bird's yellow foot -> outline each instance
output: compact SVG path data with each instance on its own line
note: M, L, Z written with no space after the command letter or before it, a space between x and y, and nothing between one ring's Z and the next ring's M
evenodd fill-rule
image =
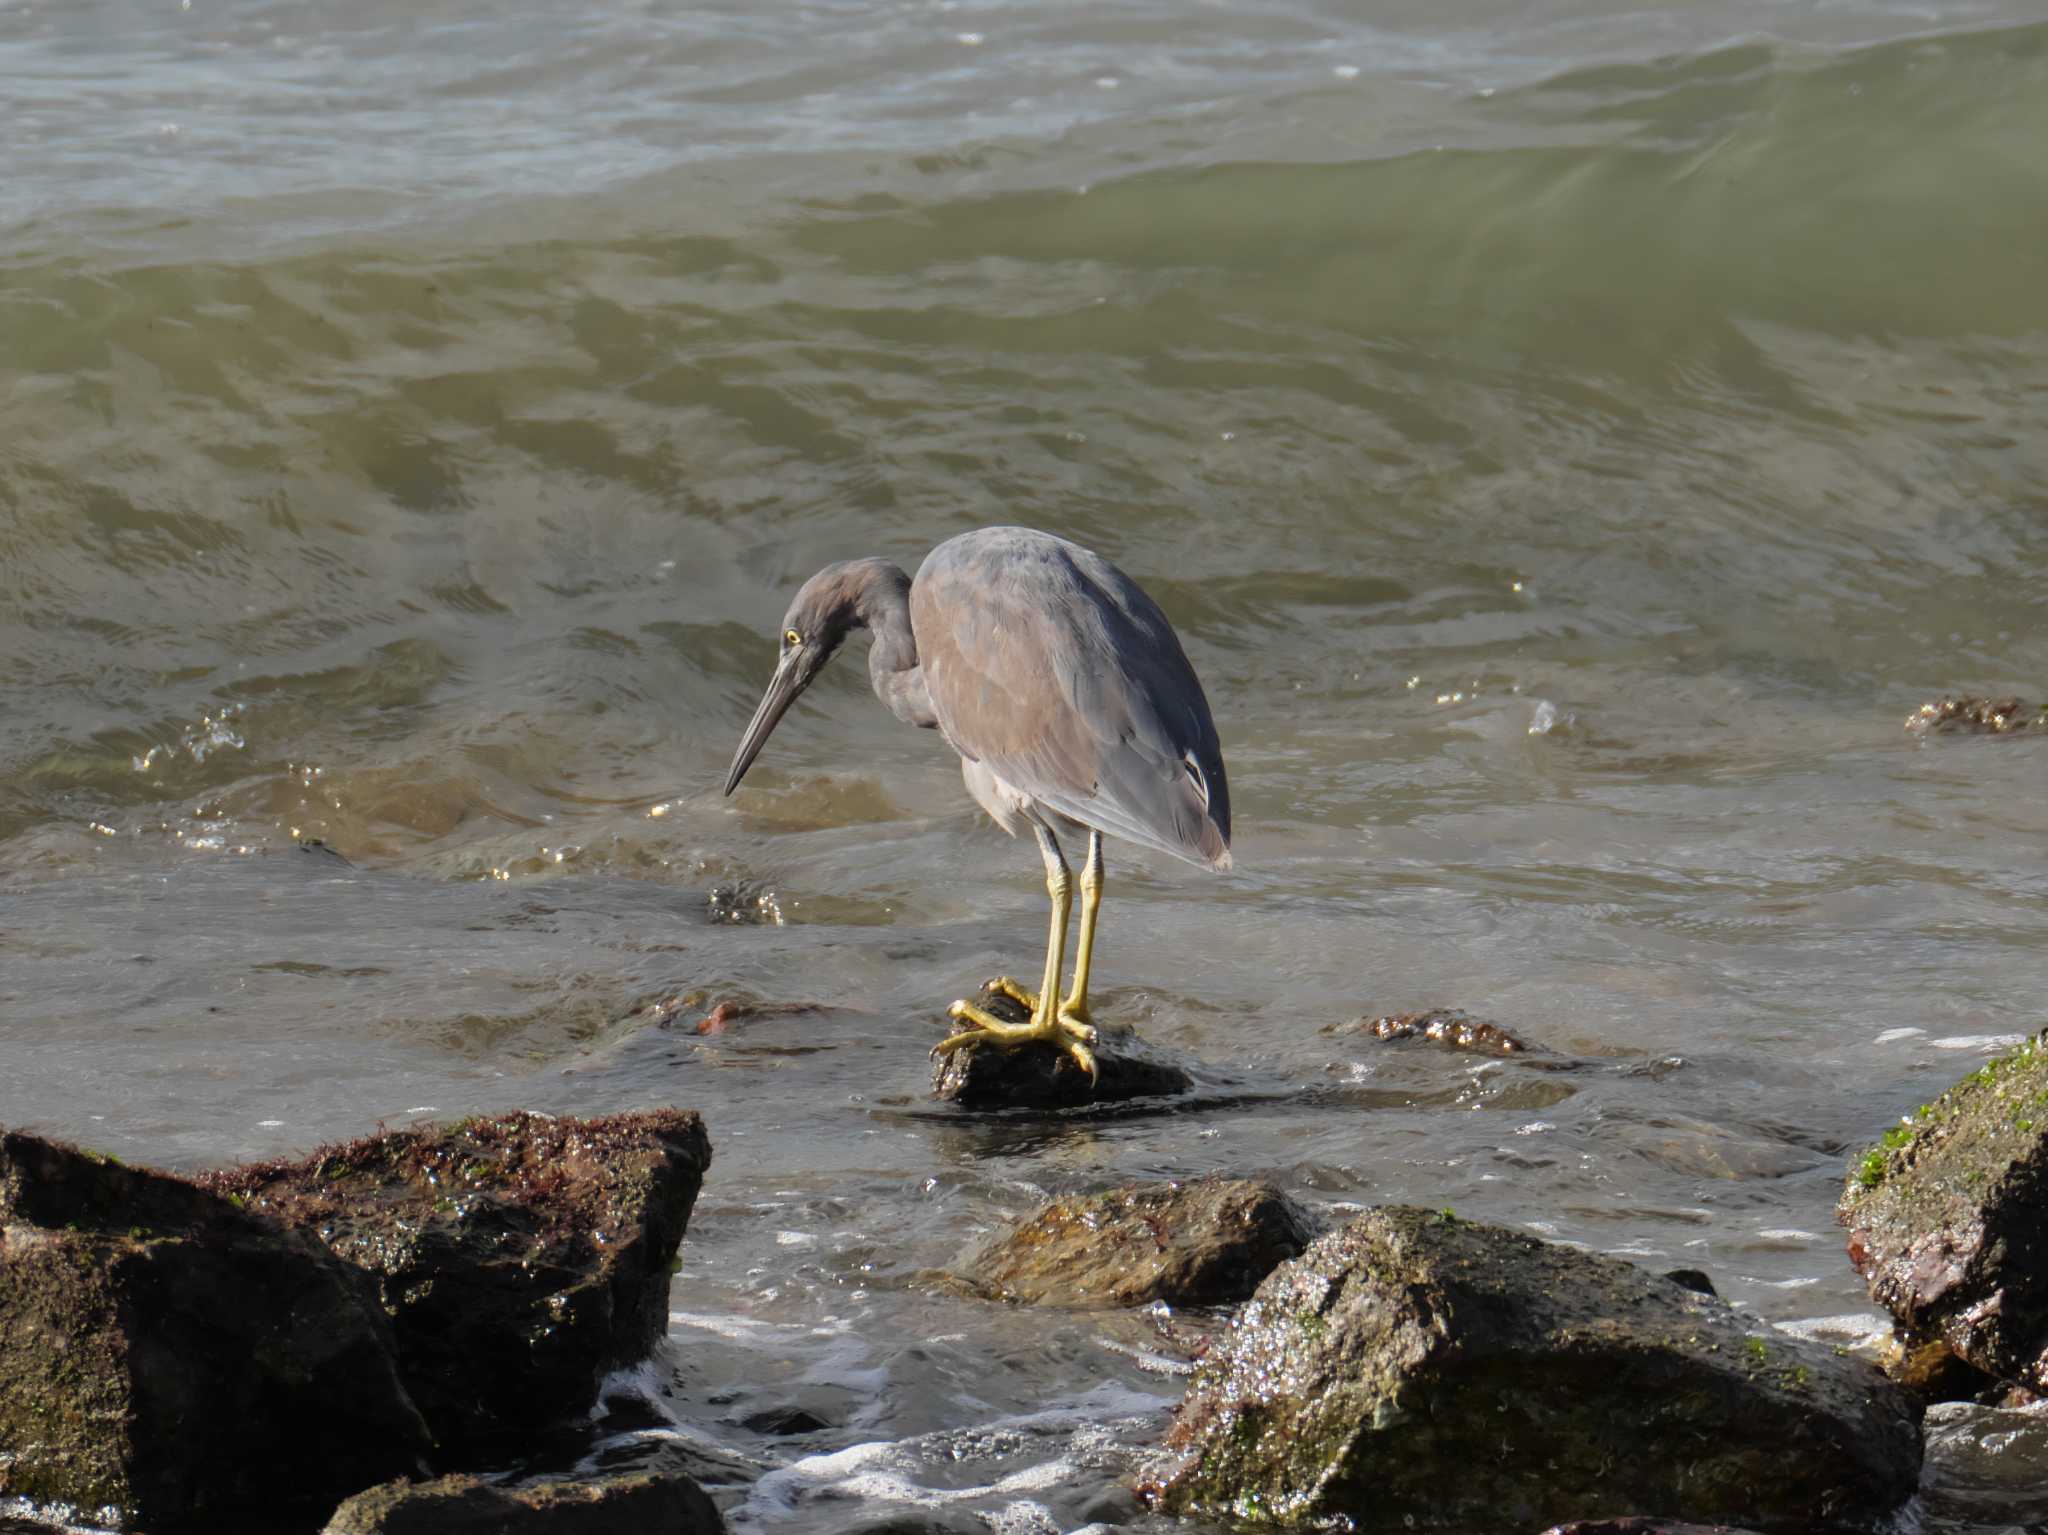
M955 1021L971 1026L939 1042L931 1052L934 1056L951 1053L970 1044L985 1044L1002 1048L1014 1048L1042 1042L1068 1055L1093 1083L1097 1078L1097 1063L1090 1047L1097 1041L1096 1029L1082 1017L1071 1016L1064 1010L1052 1016L1045 1016L1034 1007L1033 1021L1023 1024L1007 1023L971 1003L963 1000L952 1003L948 1013Z
M1085 1002L1077 1001L1071 996L1059 1006L1058 1017L1070 1032L1089 1043L1096 1037L1092 1016ZM1007 997L1035 1017L1038 1011L1038 995L1024 987L1011 977L998 976L984 982L984 989L991 993Z
M1007 997L1035 1016L1038 1009L1037 994L1023 987L1019 982L1008 976L998 976L984 982L984 990Z

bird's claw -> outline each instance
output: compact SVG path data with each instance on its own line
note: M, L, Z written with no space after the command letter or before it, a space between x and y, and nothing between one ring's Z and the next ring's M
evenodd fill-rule
M949 1006L948 1016L967 1027L935 1044L930 1053L933 1058L950 1054L971 1044L985 1044L1000 1048L1014 1048L1035 1043L1045 1043L1071 1058L1093 1085L1099 1078L1098 1064L1091 1046L1098 1042L1098 1031L1081 1010L1062 1007L1052 1018L1037 1017L1027 1024L1005 1023L969 1001L959 1000Z

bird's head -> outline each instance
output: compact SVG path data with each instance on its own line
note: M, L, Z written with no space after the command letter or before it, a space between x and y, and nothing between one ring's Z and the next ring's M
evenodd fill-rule
M828 566L809 579L797 593L781 624L777 664L763 697L741 738L723 790L728 796L735 790L778 723L800 694L808 687L854 627L863 624L862 599L871 578L865 567L880 562L861 560Z

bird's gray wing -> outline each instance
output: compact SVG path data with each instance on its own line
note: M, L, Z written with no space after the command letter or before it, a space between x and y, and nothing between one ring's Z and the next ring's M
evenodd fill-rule
M1156 606L1114 568L1071 545L1041 536L1041 542L981 552L987 558L928 559L912 591L912 617L924 678L942 730L954 747L1061 815L1210 868L1229 867L1227 787L1207 703L1173 632Z

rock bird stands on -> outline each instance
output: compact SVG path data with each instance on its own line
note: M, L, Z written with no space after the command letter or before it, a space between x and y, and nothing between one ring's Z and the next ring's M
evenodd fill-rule
M1230 869L1230 806L1224 765L1206 697L1173 629L1156 604L1122 571L1086 548L1033 529L1001 527L961 534L934 548L913 580L891 562L872 557L828 566L803 584L784 619L777 668L733 758L724 792L734 791L781 718L854 628L871 631L869 666L874 691L900 720L938 730L961 757L963 777L972 797L1011 835L1028 824L1042 853L1053 912L1042 987L1035 995L1006 977L989 983L1030 1010L1029 1024L1007 1024L965 1000L953 1002L949 1015L968 1027L939 1043L934 1054L981 1042L1005 1047L1045 1042L1065 1051L1093 1078L1095 1032L1086 1001L1103 878L1102 836L1117 835L1217 871ZM1074 975L1064 1000L1058 993L1074 882L1055 834L1059 827L1088 829Z

